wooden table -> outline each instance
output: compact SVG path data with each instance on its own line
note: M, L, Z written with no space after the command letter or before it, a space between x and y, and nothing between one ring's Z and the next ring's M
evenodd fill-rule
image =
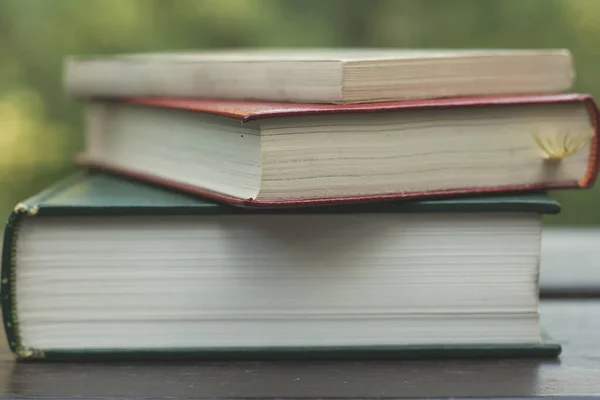
M554 300L542 302L542 325L564 346L563 355L557 361L523 360L380 361L362 362L203 362L162 364L158 363L88 363L13 363L6 352L0 364L0 398L44 398L48 399L101 398L159 398L182 399L239 398L251 399L262 398L390 398L509 397L516 398L548 396L586 396L600 399L600 300Z

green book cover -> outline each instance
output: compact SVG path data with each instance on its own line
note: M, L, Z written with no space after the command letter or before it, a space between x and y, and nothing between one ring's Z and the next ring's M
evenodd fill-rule
M335 347L254 348L216 349L197 349L166 351L77 351L40 351L24 348L20 342L15 300L16 244L18 240L19 226L25 218L39 218L53 216L190 215L240 214L399 213L442 213L515 212L553 214L560 212L559 204L542 193L522 194L517 196L507 195L454 198L405 202L390 202L301 208L261 209L247 209L211 202L185 194L99 173L84 173L70 178L17 205L6 224L2 259L1 286L4 325L11 350L24 359L85 359L150 358L216 358L220 359L327 358L440 358L525 357L557 357L562 348L545 337L540 344L510 345L484 345L366 346L361 348Z

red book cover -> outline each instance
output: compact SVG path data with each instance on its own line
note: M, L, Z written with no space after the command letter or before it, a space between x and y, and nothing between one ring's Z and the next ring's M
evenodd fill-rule
M200 99L152 98L132 98L119 101L125 104L150 107L185 110L234 118L246 122L275 117L324 114L365 113L414 109L463 108L511 105L553 104L583 103L588 111L591 124L594 129L594 135L591 141L588 167L584 178L575 182L555 184L496 186L421 192L409 192L351 197L306 199L275 201L258 200L253 198L241 199L182 183L168 180L149 174L119 168L89 159L83 154L77 157L77 163L88 168L108 171L128 177L142 180L239 206L254 207L271 207L317 205L384 200L419 199L443 196L459 196L481 194L529 192L552 189L567 189L590 188L596 180L599 165L598 154L599 129L598 124L600 113L597 104L591 95L583 94L560 94L554 95L512 96L492 97L454 98L396 102L356 104L310 104Z

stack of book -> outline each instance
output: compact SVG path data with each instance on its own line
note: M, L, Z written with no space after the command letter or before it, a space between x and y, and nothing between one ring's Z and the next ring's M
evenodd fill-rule
M598 110L590 95L564 94L573 84L572 59L567 51L541 50L519 51L247 50L180 54L148 54L67 60L65 77L67 93L86 102L86 148L77 160L84 171L17 205L6 227L2 277L2 307L10 348L21 358L168 357L381 357L558 356L561 347L547 339L538 321L538 279L542 214L559 212L559 205L545 194L546 189L587 188L594 183L597 174Z

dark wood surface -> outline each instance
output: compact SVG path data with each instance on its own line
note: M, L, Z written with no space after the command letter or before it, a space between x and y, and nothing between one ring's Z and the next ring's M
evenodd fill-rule
M244 398L413 398L485 397L578 396L600 397L600 300L552 300L542 302L542 323L556 340L563 344L564 350L559 360L479 360L413 361L327 362L194 362L164 364L158 363L14 363L6 351L0 365L0 398L169 398L173 399Z

